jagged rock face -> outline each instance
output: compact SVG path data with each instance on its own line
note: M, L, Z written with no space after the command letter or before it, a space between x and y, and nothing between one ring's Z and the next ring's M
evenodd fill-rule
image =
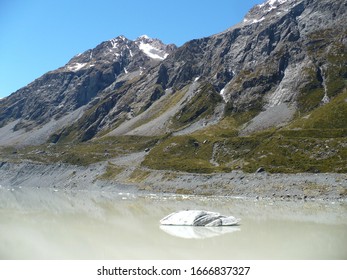
M300 91L300 84L306 82L300 69L313 62L307 47L311 41L310 36L313 32L331 29L338 31L342 40L346 32L339 27L346 26L346 1L328 1L324 0L316 1L282 0L280 1L270 1L254 7L245 18L243 22L222 33L209 37L188 42L165 61L162 68L166 69L167 83L168 88L175 85L181 86L189 82L196 77L200 76L213 83L217 90L222 91L227 96L227 100L231 102L234 110L238 111L249 106L255 100L272 105L281 102L293 100L294 95ZM282 82L286 83L286 94L272 98L268 95L268 100L262 100L265 94L271 95ZM340 37L336 37L331 40L338 41ZM293 80L291 84L287 79Z
M120 36L72 58L65 66L46 74L10 96L0 101L0 127L13 120L19 120L14 129L30 129L53 118L57 119L81 107L85 108L85 114L72 125L82 134L80 140L89 140L102 130L110 130L147 110L164 95L174 94L187 85L193 85L197 80L200 85L209 84L223 97L227 113L233 114L246 111L265 112L257 122L262 122L266 118L265 113L269 110L267 118L276 119L276 122L269 122L269 126L290 120L296 110L309 111L321 102L326 102L345 85L346 73L346 33L347 19L346 15L347 3L343 0L270 0L251 9L242 22L221 33L208 37L189 41L178 49L173 45L165 45L161 41L144 36L132 41ZM252 132L258 127L255 121L245 131ZM57 139L67 131L59 129ZM282 116L278 116L278 112L287 112ZM317 93L317 88L322 90Z

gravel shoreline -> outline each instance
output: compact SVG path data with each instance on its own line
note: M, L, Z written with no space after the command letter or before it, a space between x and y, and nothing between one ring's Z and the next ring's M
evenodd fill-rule
M219 196L228 196L260 199L291 200L316 200L347 201L347 174L323 173L313 174L309 173L291 174L271 174L264 172L250 174L239 171L219 174L196 174L168 171L149 170L130 163L126 160L117 160L124 165L122 171L112 179L105 180L100 177L105 171L108 163L104 162L85 167L62 164L40 164L28 162L16 163L0 162L0 187L4 188L29 187L49 187L59 189L110 189L108 190L158 193L192 195ZM132 156L132 160L136 161L137 157Z

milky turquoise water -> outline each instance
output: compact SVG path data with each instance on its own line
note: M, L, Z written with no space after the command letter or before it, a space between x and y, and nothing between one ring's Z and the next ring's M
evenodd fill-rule
M141 195L108 189L104 191L98 190L79 191L29 188L7 188L3 186L0 189L0 259L347 259L347 205L342 203L320 202L309 202L261 201L215 197L210 198L187 196L160 196L151 194ZM160 226L159 220L171 212L183 209L203 209L237 217L242 219L240 226L207 229L203 228Z

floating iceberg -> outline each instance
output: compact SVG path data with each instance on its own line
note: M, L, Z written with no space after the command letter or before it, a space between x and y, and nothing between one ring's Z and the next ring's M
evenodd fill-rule
M185 210L183 211L175 212L167 216L160 220L161 225L189 226L202 226L209 227L224 226L228 226L237 225L241 220L231 216L226 216L219 214L221 213L199 210Z

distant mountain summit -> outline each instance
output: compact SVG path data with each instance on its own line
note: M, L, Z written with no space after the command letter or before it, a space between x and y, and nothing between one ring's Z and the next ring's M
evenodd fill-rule
M103 64L112 64L119 63L120 68L124 69L127 66L131 68L124 70L127 71L130 69L136 70L136 67L145 67L146 61L155 60L164 60L172 51L176 49L176 45L166 45L159 40L150 38L146 35L141 36L134 41L128 39L122 35L108 41L102 43L95 48L87 51L72 58L65 66L65 70L76 71L92 67ZM139 60L142 63L138 63ZM139 64L143 63L143 65Z
M276 15L278 16L289 11L298 1L296 0L270 0L261 4L254 6L245 17L244 19L244 23L251 24L263 21L267 16L272 16Z
M147 36L140 37L134 41L128 39L123 36L118 36L116 38L103 42L94 48L86 51L73 57L66 65L56 70L49 72L31 83L27 86L19 90L9 97L4 99L1 105L0 118L0 126L12 121L12 130L17 131L22 129L29 130L52 120L60 119L63 115L74 111L87 104L101 92L110 88L119 86L130 71L134 75L141 75L146 70L156 65L176 49L175 45L166 45L157 39L152 39Z

